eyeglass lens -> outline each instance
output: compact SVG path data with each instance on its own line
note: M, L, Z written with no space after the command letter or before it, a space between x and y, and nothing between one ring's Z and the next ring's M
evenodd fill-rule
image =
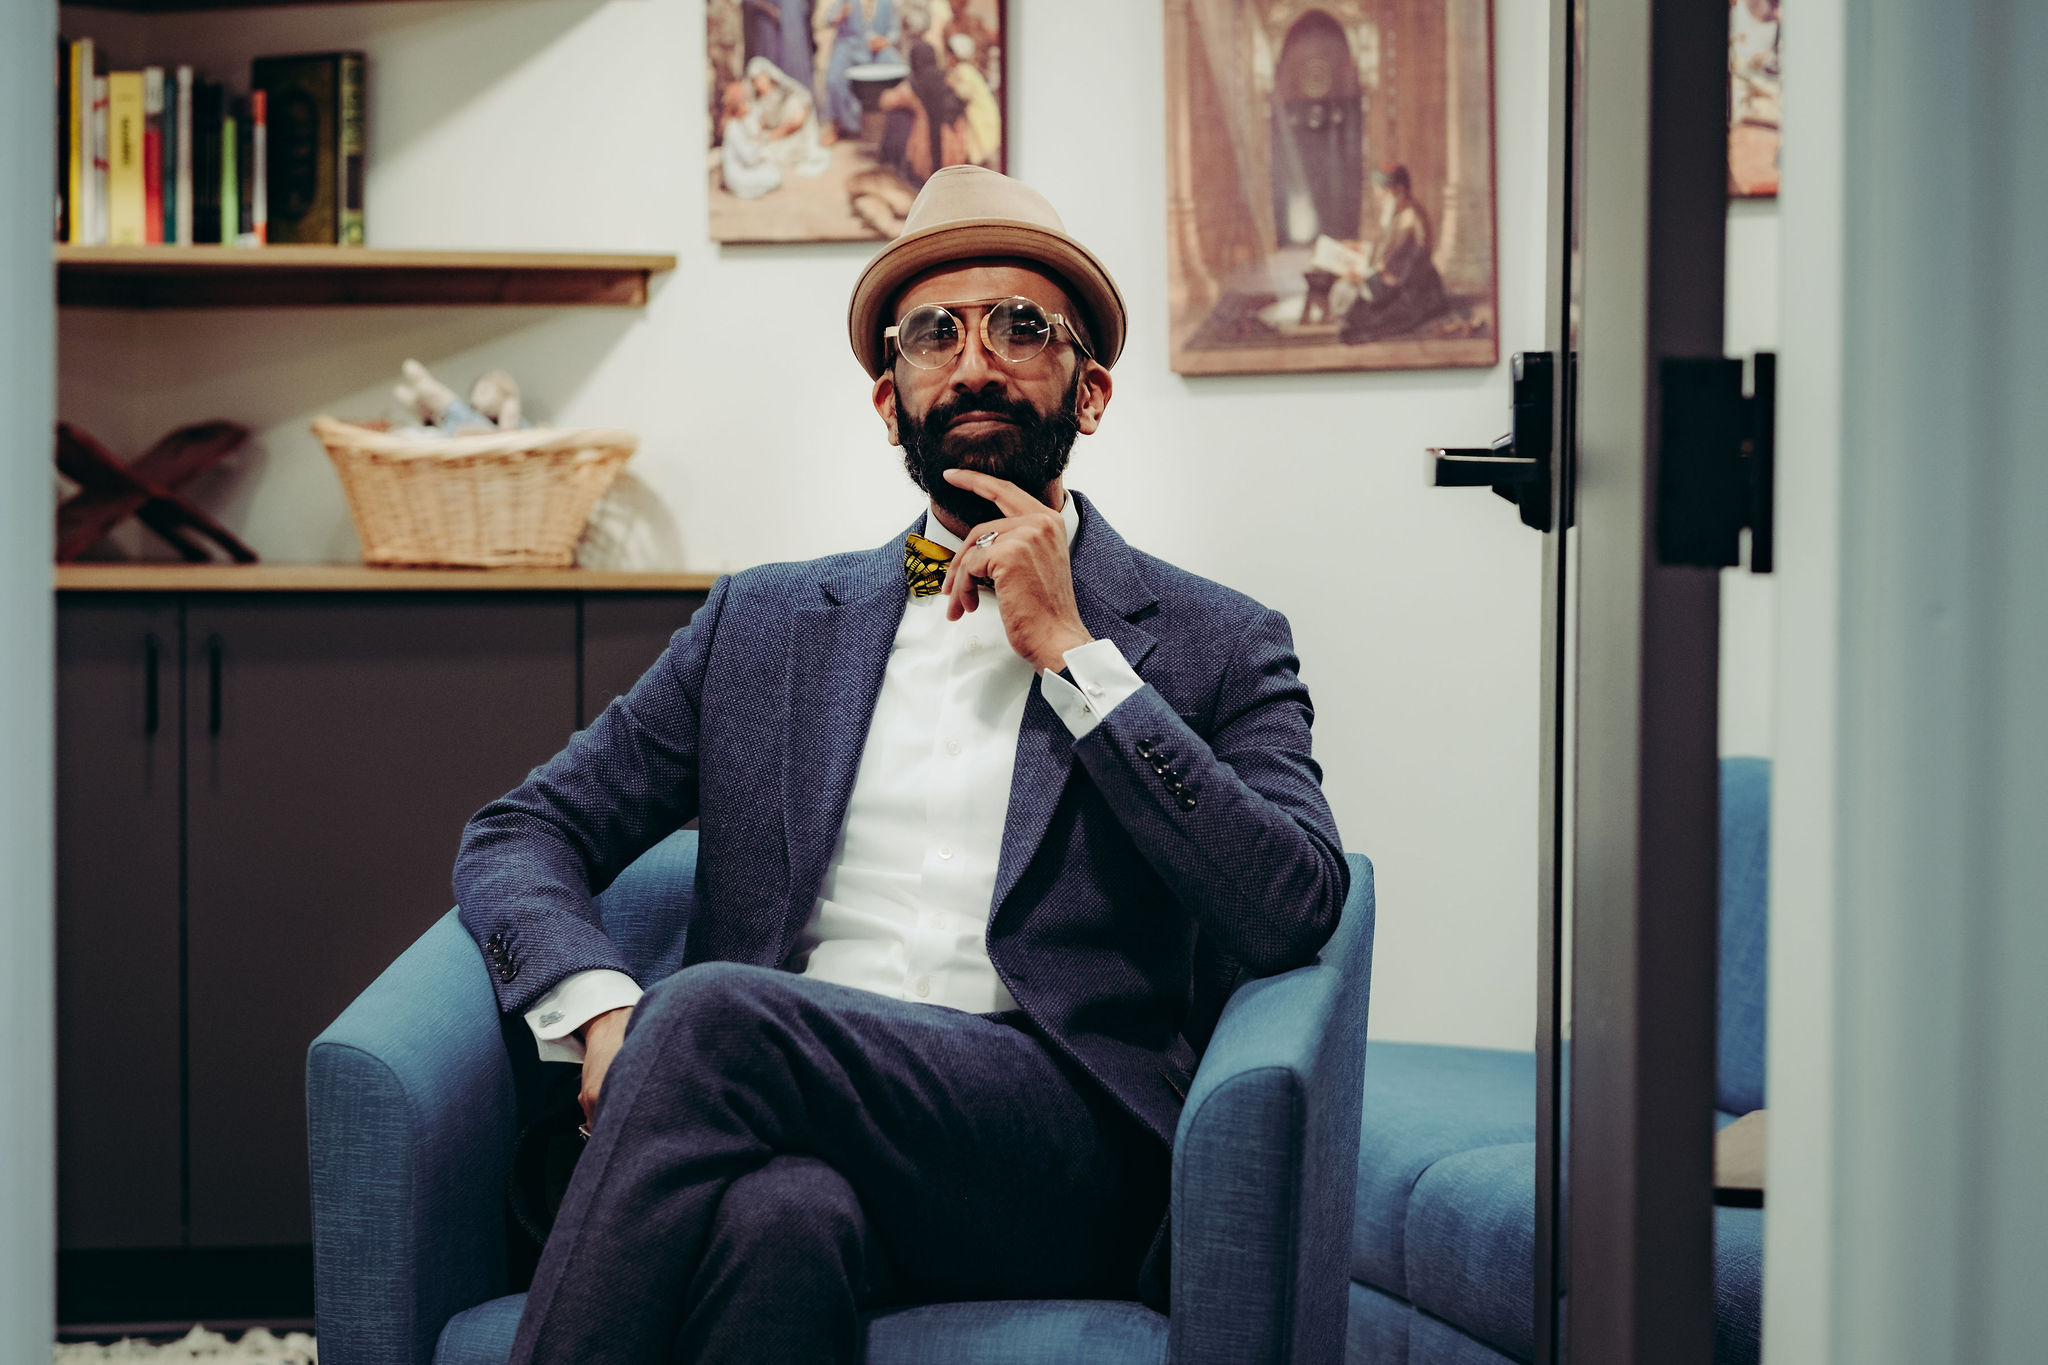
M986 339L989 349L1005 362L1018 363L1034 357L1046 347L1052 332L1051 320L1040 306L1026 298L1008 298L991 305L987 316ZM898 325L897 340L906 359L922 368L932 368L945 363L961 352L964 335L962 320L942 305L930 304L911 310Z

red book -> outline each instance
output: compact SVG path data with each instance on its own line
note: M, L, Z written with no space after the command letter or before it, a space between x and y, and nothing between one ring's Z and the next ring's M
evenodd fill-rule
M144 136L143 155L145 244L163 244L163 195L162 166L164 95L163 69L152 65L144 70Z

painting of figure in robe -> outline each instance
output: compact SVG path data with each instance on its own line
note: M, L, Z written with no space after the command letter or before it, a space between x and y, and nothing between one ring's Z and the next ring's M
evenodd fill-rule
M882 239L895 236L918 189L938 167L962 163L1005 169L1005 0L707 0L707 88L710 113L709 210L711 237L719 242L789 242Z
M1491 6L1481 0L1166 0L1169 203L1168 233L1172 367L1183 375L1488 366L1498 361Z

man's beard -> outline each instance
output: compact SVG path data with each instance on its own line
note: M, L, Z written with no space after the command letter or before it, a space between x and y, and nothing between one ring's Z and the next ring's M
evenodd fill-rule
M1044 414L1024 400L1008 400L993 384L977 395L960 395L936 403L921 419L899 411L898 434L910 478L940 509L969 527L1004 516L993 502L947 481L942 474L949 468L966 468L1007 480L1038 499L1064 471L1078 430L1078 399L1083 367L1078 365L1058 409ZM948 433L948 429L963 413L989 413L1013 423L970 438Z

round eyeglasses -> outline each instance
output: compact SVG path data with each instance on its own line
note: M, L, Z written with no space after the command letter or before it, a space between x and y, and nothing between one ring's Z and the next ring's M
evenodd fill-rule
M1064 328L1078 350L1092 360L1094 355L1074 328L1061 313L1048 313L1040 304L1019 295L1005 298L926 304L914 308L883 334L885 342L893 342L904 359L919 369L935 369L947 365L962 352L967 331L955 309L980 309L980 331L983 347L991 354L1011 365L1021 364L1043 352L1052 339L1055 326Z

